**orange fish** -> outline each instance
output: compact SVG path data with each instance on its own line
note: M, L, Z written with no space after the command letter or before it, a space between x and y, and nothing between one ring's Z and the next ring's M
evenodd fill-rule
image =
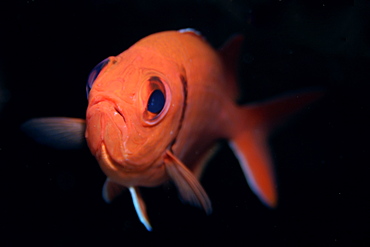
M201 207L209 214L212 210L211 202L199 181L204 166L214 151L214 147L218 140L227 139L239 162L251 188L264 204L274 208L277 204L276 182L266 139L270 130L288 116L319 98L321 92L294 93L268 101L242 106L235 104L239 92L236 80L238 54L243 40L242 36L234 36L218 51L214 50L197 31L190 29L157 33L143 38L127 50L115 57L109 57L96 66L91 73L87 84L88 104L85 120L69 118L43 118L31 119L23 125L23 129L39 142L58 148L72 148L81 146L86 140L89 147L107 178L103 188L103 197L109 203L127 187L130 192L139 218L148 230L152 230L139 188L158 186L170 180L175 184L183 201Z

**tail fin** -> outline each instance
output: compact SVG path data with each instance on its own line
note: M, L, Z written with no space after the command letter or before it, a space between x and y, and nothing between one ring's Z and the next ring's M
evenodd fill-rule
M239 161L249 185L255 194L259 197L262 202L271 207L277 206L277 197L275 176L271 158L269 154L267 140L267 136L272 129L278 124L294 113L321 97L324 94L320 91L311 91L313 92L291 94L261 103L244 106L241 110L241 118L238 124L240 127L236 129L234 136L230 142L230 146L233 150Z

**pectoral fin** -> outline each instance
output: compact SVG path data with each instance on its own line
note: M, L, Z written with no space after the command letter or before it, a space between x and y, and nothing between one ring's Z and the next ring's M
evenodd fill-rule
M212 212L212 208L210 200L208 196L203 188L197 179L185 165L168 150L167 151L167 156L165 160L165 165L167 173L175 184L179 192L182 199L186 202L191 204L195 206L202 207L208 215Z
M84 147L86 143L84 135L85 131L85 120L76 118L58 117L47 117L45 118L37 118L31 119L22 124L21 129L28 135L37 142L44 145L58 149L78 149Z
M140 220L149 232L150 230L151 232L152 228L149 221L146 210L146 206L144 201L141 195L140 191L138 187L132 186L134 187L129 187L129 191L130 191L135 209Z

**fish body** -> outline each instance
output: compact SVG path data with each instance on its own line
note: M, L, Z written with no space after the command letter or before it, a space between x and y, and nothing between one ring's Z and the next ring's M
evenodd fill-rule
M155 186L164 182L168 177L163 163L168 149L191 170L196 169L196 163L209 148L216 139L228 137L235 121L230 121L236 109L232 103L235 99L231 99L222 62L220 58L208 44L200 37L191 33L181 33L177 31L171 31L150 35L137 43L129 49L111 60L102 71L94 83L89 94L89 103L86 120L87 125L86 134L87 143L98 160L102 160L101 148L104 143L108 155L115 161L114 167L102 164L103 170L114 180L126 186ZM151 91L151 84L157 87L156 82L163 88L166 94L166 104L161 112L156 116L154 121L147 119L147 104ZM117 167L129 170L131 174L128 178L126 171L117 172ZM120 139L114 141L112 136Z
M266 139L270 130L287 117L320 97L322 92L315 91L303 93L295 93L271 100L244 106L237 105L238 91L236 76L238 56L243 39L240 35L234 36L218 51L212 48L196 30L186 29L178 31L166 31L147 36L117 56L107 58L95 67L89 77L87 89L89 103L86 113L86 121L64 118L50 118L34 119L25 123L24 128L27 133L45 143L58 143L61 138L73 139L81 135L81 140L72 140L73 143L83 143L83 132L91 152L96 158L102 170L108 176L103 188L103 196L106 201L111 201L125 189L129 187L138 216L147 229L152 230L139 188L157 186L169 180L174 182L183 201L201 207L209 214L212 210L211 203L206 193L199 182L200 175L218 140L227 139L239 162L250 186L263 203L271 207L277 206L276 182Z

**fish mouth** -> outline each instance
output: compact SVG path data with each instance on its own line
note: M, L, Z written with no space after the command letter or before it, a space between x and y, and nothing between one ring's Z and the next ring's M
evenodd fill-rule
M127 122L125 116L129 116L113 103L109 101L101 101L95 104L92 104L88 107L86 115L86 140L91 152L97 160L103 172L112 180L126 186L155 186L166 179L166 175L163 164L162 156L154 157L145 152L145 138L135 135L136 131L135 126Z
M88 107L86 115L86 131L85 136L91 152L98 160L101 159L103 149L105 150L106 158L109 158L108 166L118 166L130 170L136 169L137 170L143 169L146 165L150 165L150 161L144 159L141 155L137 155L145 144L146 138L137 133L136 126L127 122L126 117L129 113L124 111L116 104L112 101L106 100L102 101L96 101Z
M128 136L127 126L125 117L121 110L114 103L107 101L100 101L90 106L87 111L86 118L86 131L85 136L90 150L95 157L99 160L101 155L105 154L105 159L110 160L107 164L118 166L116 165L124 166L128 153L124 146Z

